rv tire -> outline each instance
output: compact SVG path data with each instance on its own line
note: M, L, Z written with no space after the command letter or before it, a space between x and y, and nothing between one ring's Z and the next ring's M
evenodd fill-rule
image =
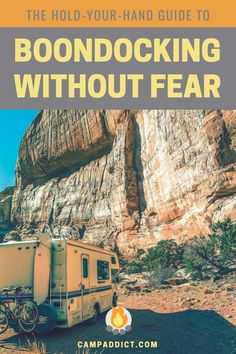
M93 325L96 324L100 310L99 312L99 304L95 304L93 313L93 317L90 317L92 318L87 321L87 322L89 325Z
M38 334L39 335L44 335L54 330L57 324L57 316L55 308L51 306L48 304L42 304L38 306L39 314L38 318L38 322L35 328L34 333Z

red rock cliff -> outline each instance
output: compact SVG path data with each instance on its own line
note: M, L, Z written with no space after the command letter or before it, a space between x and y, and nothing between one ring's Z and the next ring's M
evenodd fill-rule
M42 111L35 119L22 140L17 166L17 184L13 199L11 220L23 230L37 228L50 224L54 234L75 237L81 237L85 240L108 243L119 248L123 254L130 254L137 248L145 248L156 243L161 239L173 238L181 242L190 236L209 233L212 223L228 216L236 220L236 111L181 111L177 110L123 111L81 111L77 110L61 111Z

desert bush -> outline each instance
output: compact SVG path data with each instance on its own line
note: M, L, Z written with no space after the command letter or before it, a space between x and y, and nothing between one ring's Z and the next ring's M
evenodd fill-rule
M143 266L143 262L139 260L135 260L131 262L126 266L126 272L127 274L140 273L144 270Z
M137 249L136 256L136 257L140 259L141 258L145 255L145 253L144 249Z
M227 219L223 222L219 222L213 225L213 232L208 239L204 237L194 238L184 245L183 264L186 270L191 276L192 280L201 279L212 277L216 273L223 275L231 271L232 270L231 266L235 264L236 260L236 224L233 224L230 219Z
M126 262L125 267L125 271L127 274L140 273L143 271L145 271L144 261L143 258L145 254L145 252L143 249L139 249L136 251L136 255L133 261L129 262Z
M181 264L183 249L183 247L172 240L161 240L156 246L149 249L147 253L142 249L137 250L136 256L135 256L134 260L126 265L126 273L130 274L135 273L139 273L144 271L148 271L162 273L164 274L164 268L177 269Z
M213 224L213 229L214 233L211 236L211 242L214 244L215 252L218 253L218 261L224 265L232 264L236 264L236 224L232 223L231 219L227 219L223 222L219 222L214 225Z
M126 270L126 269L128 265L128 261L122 256L118 253L118 255L117 253L118 257L120 268Z
M177 269L169 268L163 268L160 266L153 271L151 273L150 278L149 276L148 286L153 287L164 283L164 281L170 278L175 274L176 270Z
M162 240L154 247L149 249L147 254L145 258L144 257L144 262L147 267L150 271L154 271L155 269L166 268L171 268L176 269L181 265L182 261L183 246L181 245L177 245L177 243L173 240Z
M186 271L190 275L193 280L202 279L204 278L204 274L208 271L208 265L207 258L208 260L211 252L209 248L208 247L207 240L203 237L199 237L201 238L195 238L191 240L187 243L185 244L183 256L183 265Z
M169 274L183 267L187 273L193 280L208 278L217 273L222 275L232 270L232 265L236 264L236 224L232 223L230 219L226 219L225 221L214 224L212 228L214 232L207 238L202 236L193 238L183 244L179 245L173 240L161 240L156 246L149 249L145 255L144 249L137 250L136 256L133 261L124 263L125 272L129 274L136 273L140 273L144 271L149 271L153 273L152 278L157 278L156 283L161 282Z

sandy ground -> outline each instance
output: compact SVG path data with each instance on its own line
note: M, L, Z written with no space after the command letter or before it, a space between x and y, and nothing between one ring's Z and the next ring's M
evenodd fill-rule
M158 349L118 349L92 350L88 353L142 353L173 354L236 354L236 331L234 326L236 322L236 286L227 280L220 284L205 283L185 284L165 289L157 289L149 293L126 292L125 288L120 289L120 294L119 304L124 306L130 310L133 320L132 331L122 336L115 336L105 331L105 315L101 315L96 325L90 326L82 324L66 330L59 329L41 338L37 337L37 341L43 341L49 354L73 354L77 353L77 343L81 340L133 341L150 340L158 341ZM0 353L26 353L26 336L17 334L10 330L0 337ZM33 337L29 335L28 339L34 341ZM85 354L87 352L79 352Z
M214 311L227 321L236 326L236 283L232 284L232 279L227 279L229 280L217 284L210 282L203 282L189 283L165 289L158 289L148 293L128 293L123 289L119 290L121 294L119 300L120 304L128 308L139 309L148 309L158 313L174 313L192 309L204 311Z

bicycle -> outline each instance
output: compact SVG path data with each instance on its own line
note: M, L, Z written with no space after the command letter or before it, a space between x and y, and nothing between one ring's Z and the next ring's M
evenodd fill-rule
M31 333L35 328L37 324L38 318L38 308L36 304L32 301L28 299L24 299L23 295L27 293L27 291L32 289L29 287L12 287L10 288L4 288L0 293L0 297L3 293L5 296L4 300L0 298L0 334L4 333L10 326L15 327L19 326L19 329L26 333ZM12 302L9 293L13 293L14 298ZM13 302L14 306L11 306Z

